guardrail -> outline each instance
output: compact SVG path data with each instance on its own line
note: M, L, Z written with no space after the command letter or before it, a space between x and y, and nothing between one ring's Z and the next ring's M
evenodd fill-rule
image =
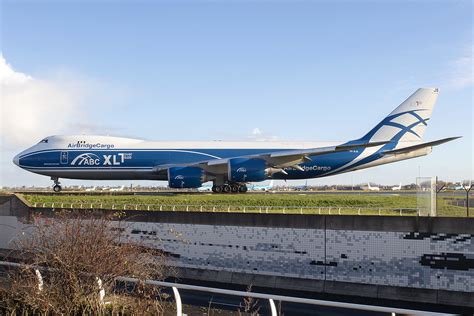
M259 299L268 300L270 307L271 316L278 316L275 301L290 302L300 304L313 305L373 312L388 313L392 315L396 314L417 315L430 315L434 316L443 315L454 315L449 314L399 308L380 306L330 301L312 299L289 296L233 290L192 285L152 280L145 280L145 284L153 286L172 288L175 299L177 316L183 316L183 307L180 295L179 290L186 290L190 291L211 293L248 298L249 297ZM37 266L29 266L32 270L33 268L37 277L38 291L43 291L43 277L40 271L51 269ZM29 265L5 261L0 261L0 266L7 266L12 268L16 268L28 266ZM118 277L114 280L121 282L134 283L140 282L137 278L123 277ZM100 281L99 284L97 294L100 302L104 302L105 292L102 287Z
M274 214L308 214L331 215L385 215L408 216L418 216L420 212L418 208L391 208L369 207L345 207L307 206L257 206L219 205L172 204L131 204L99 203L73 202L40 202L38 203L33 203L32 207L37 208L70 209L96 209L119 210L126 210L165 211L188 212L218 212Z

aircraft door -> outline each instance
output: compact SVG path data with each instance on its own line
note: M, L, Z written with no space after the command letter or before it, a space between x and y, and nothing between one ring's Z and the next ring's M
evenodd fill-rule
M61 165L68 164L68 152L66 151L61 151L60 156L60 163Z

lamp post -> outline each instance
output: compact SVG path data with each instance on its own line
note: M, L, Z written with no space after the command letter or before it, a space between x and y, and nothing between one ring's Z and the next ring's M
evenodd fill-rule
M467 217L470 217L469 210L469 196L470 192L473 187L473 185L470 180L469 183L469 185L465 186L466 185L462 185L462 186L466 193L466 209Z

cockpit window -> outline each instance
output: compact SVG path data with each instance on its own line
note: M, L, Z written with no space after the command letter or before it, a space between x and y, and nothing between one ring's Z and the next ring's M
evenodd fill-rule
M48 139L46 138L44 139L43 139L38 143L48 143Z

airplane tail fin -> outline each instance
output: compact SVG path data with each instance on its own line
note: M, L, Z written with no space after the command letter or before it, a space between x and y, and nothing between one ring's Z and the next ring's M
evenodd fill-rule
M419 88L384 119L358 141L371 142L378 142L389 141L393 142L408 141L419 142L422 140L436 101L438 96L439 88Z

